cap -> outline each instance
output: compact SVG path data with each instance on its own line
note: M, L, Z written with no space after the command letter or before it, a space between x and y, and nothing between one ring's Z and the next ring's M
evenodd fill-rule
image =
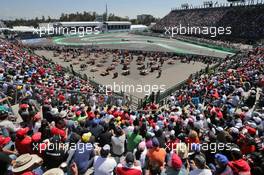
M41 134L43 133L39 132L37 132L32 135L32 140L33 142L37 142L41 140Z
M262 121L260 117L253 117L254 122L255 121L257 125L261 123L261 121Z
M81 115L81 111L77 111L76 114L76 116L80 116Z
M90 132L86 133L85 132L82 136L82 141L84 142L88 142L89 141L91 136L92 136L92 133Z
M246 128L249 134L254 135L256 134L256 129L252 127L248 127L248 125Z
M240 152L242 151L238 148L235 147L230 150L233 152Z
M3 146L7 144L11 141L11 138L9 137L5 137L0 135L0 146Z
M50 142L53 143L59 143L61 141L61 137L58 135L54 135L54 136L50 138Z
M59 114L59 115L61 118L65 118L67 116L67 112L65 111L61 111Z
M28 104L20 104L20 106L18 106L22 109L26 109L30 107L29 106Z
M194 159L194 160L198 162L202 165L206 163L206 161L204 157L205 156L200 155L196 155Z
M245 106L244 105L241 109L244 111L248 111L249 109L249 107Z
M235 127L239 129L243 127L242 123L236 123Z
M160 145L160 144L157 138L155 136L152 140L153 147L159 147Z
M63 138L65 137L66 133L65 131L56 127L53 127L51 130L51 134L53 135L57 135Z
M235 127L231 127L230 130L230 132L235 134L239 134L239 129Z
M105 151L110 151L110 145L106 144L107 145L104 145L102 149Z
M22 128L17 131L16 133L17 137L24 137L28 132L30 130L29 127L25 127L27 128Z
M175 153L172 155L171 161L171 165L173 168L178 170L181 169L182 165L182 161L180 157Z
M215 158L217 162L223 165L226 165L228 163L228 159L225 155L221 154L215 154Z

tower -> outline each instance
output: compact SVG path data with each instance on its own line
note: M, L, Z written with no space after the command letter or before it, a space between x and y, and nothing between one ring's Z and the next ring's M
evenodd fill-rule
M105 16L106 14L105 20L108 21L108 10L107 1L106 3L106 7Z

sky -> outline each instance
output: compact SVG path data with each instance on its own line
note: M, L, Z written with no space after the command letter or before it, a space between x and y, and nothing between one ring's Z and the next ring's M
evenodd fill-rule
M156 17L163 17L170 12L171 8L178 7L183 3L187 3L195 5L202 5L204 0L0 0L0 19L30 18L45 16L45 17L50 16L53 18L57 18L63 13L71 13L87 11L94 11L100 14L105 12L106 6L106 1L108 5L108 13L113 13L116 15L124 17L128 16L130 18L136 18L137 15L142 14L150 14ZM218 1L218 3L226 3L226 0L212 0L214 3Z

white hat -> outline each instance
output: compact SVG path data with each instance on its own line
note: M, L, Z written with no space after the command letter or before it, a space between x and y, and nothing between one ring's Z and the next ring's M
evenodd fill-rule
M235 127L239 129L243 127L242 123L238 122L240 123L236 123Z
M253 128L257 128L257 127L256 123L252 122L248 122L248 125Z
M203 114L199 114L200 119L203 120L204 117Z
M111 147L110 149L110 145L106 144L107 145L104 145L102 149L106 151L109 150L110 152Z
M257 123L255 124L260 124L262 121L260 117L253 117L253 120Z
M28 152L27 154L23 154L21 155L17 158L15 163L13 167L12 166L12 171L13 173L17 173L22 172L28 169L33 166L33 165L41 162L43 160L40 157L35 154L30 155Z
M239 133L239 129L235 127L231 127L230 130L232 133L238 134Z
M175 135L175 130L171 130L170 133L170 135Z
M62 169L58 168L53 168L49 170L44 173L43 175L64 175L64 173Z
M220 132L224 130L223 127L218 126L216 129L216 130Z
M59 113L57 108L52 108L51 110L51 114L54 115L58 114Z
M171 112L170 115L170 116L174 116L175 114L175 112Z
M231 149L231 151L235 151L239 152L242 151L238 148L235 147Z
M59 115L61 118L65 118L67 116L67 112L65 111L61 111L59 114Z
M160 129L159 126L156 125L155 127L155 131L158 131Z
M244 105L241 109L245 111L248 111L249 109L249 107L245 106Z

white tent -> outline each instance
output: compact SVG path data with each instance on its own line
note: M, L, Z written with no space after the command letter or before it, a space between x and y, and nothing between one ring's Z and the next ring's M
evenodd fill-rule
M130 30L133 31L143 31L148 29L149 28L145 25L131 25L131 26Z

